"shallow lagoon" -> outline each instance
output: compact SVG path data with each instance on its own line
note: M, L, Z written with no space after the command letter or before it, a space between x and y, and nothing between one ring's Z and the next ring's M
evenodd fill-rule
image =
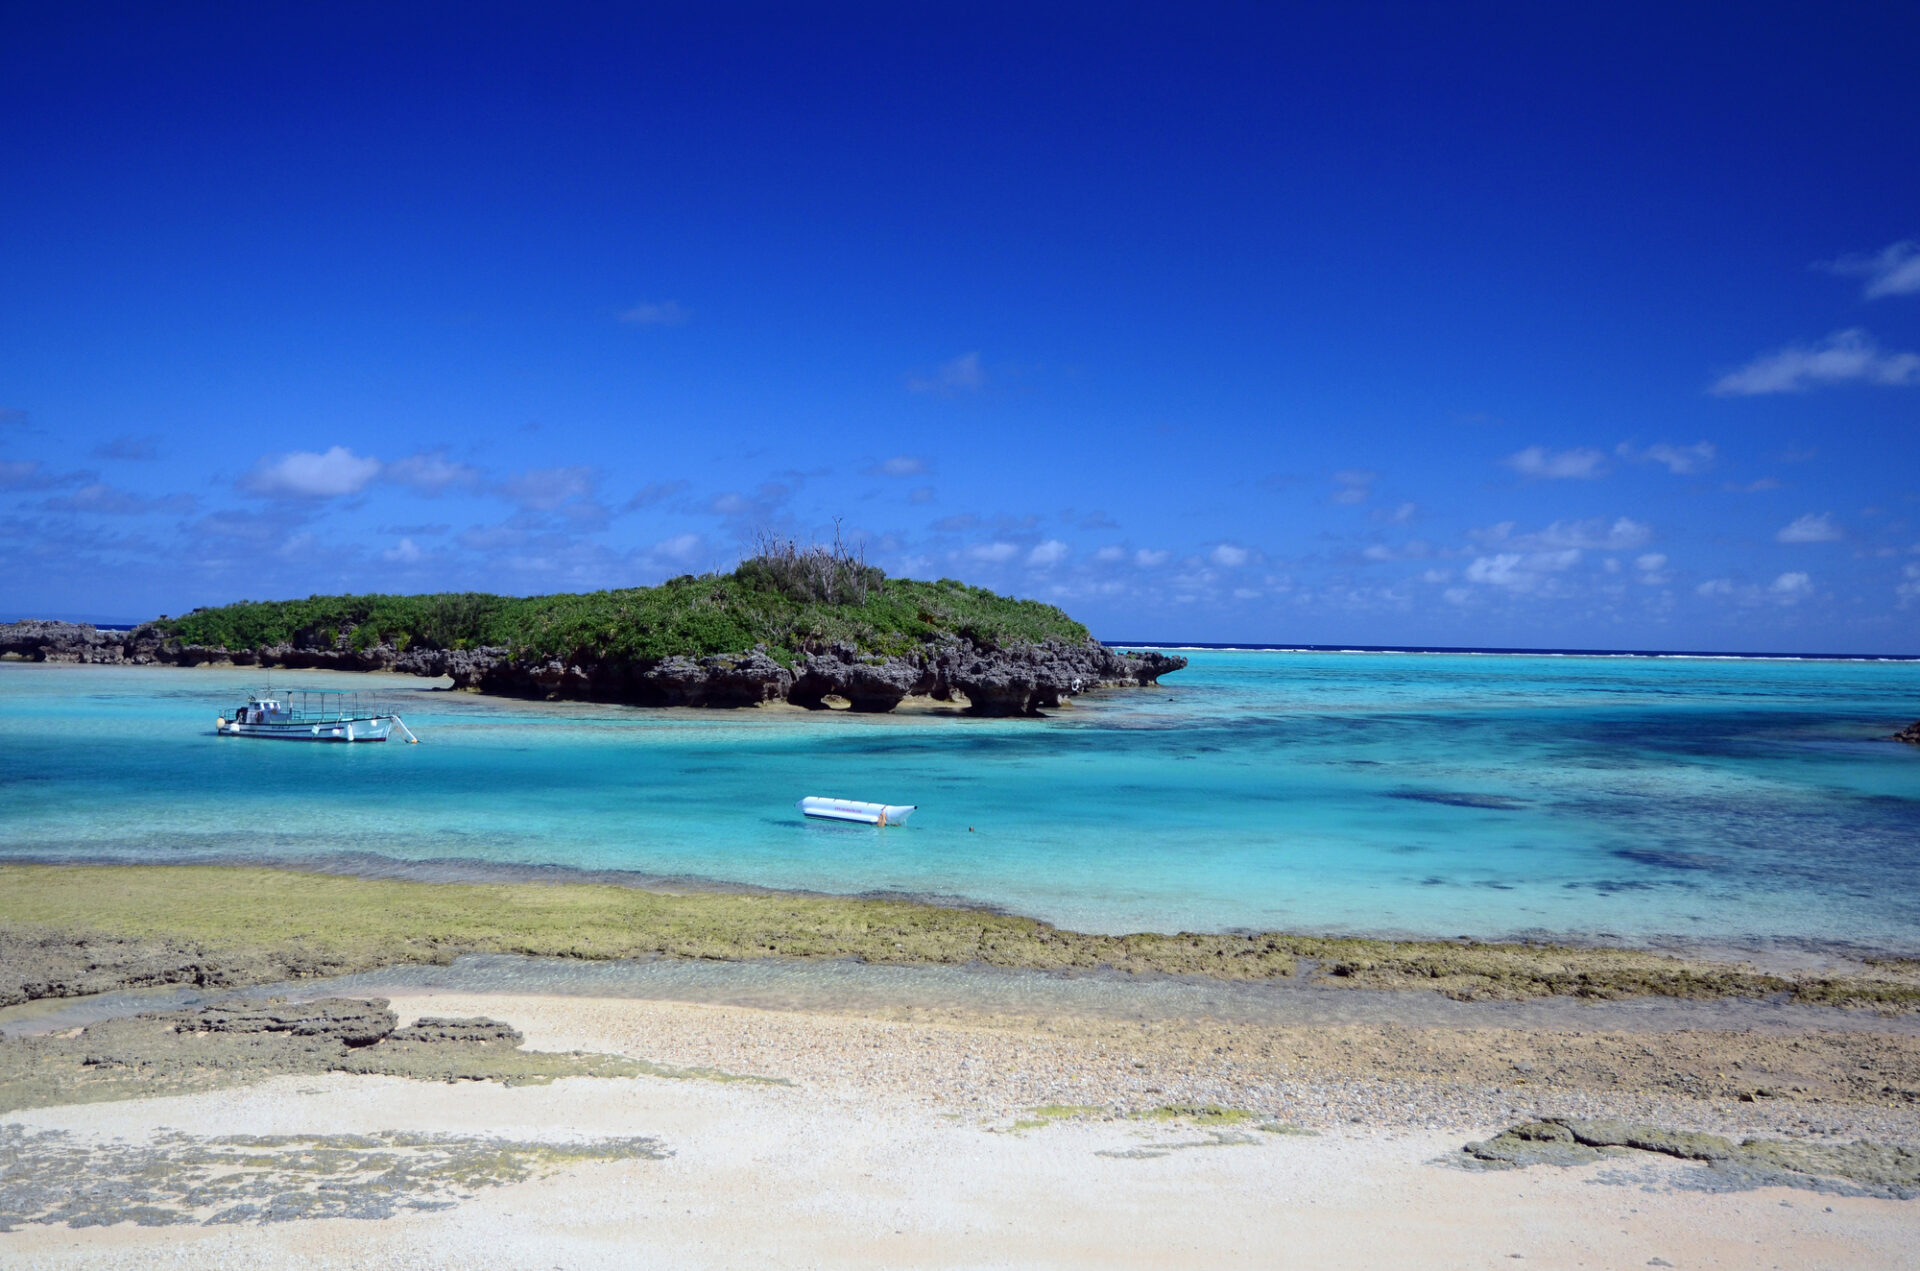
M212 718L238 702L259 672L0 665L0 856L159 862L207 858L305 861L328 855L613 870L845 893L892 891L992 904L1087 930L1277 928L1298 931L1494 937L1530 933L1651 940L1845 943L1920 952L1920 751L1881 739L1920 713L1920 663L1207 651L1160 689L1105 694L1044 720L673 711L518 702L445 692L408 678L281 673L276 682L381 691L426 741L424 745L305 746L213 737ZM806 793L921 804L910 827L882 829L802 821L791 805Z

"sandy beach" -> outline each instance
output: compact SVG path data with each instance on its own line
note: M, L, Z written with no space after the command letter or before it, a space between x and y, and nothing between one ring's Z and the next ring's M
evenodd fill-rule
M507 1185L453 1186L436 1212L211 1226L22 1226L0 1237L0 1259L20 1267L480 1267L985 1266L1910 1267L1916 1203L1783 1186L1721 1187L1701 1164L1635 1151L1584 1166L1478 1171L1461 1168L1461 1146L1531 1116L1620 1117L1718 1133L1915 1143L1920 1120L1910 1095L1866 1099L1693 1097L1649 1083L1604 1083L1581 1052L1622 1053L1625 1035L1533 1030L1501 1034L1374 1024L1306 1030L993 1017L954 1010L830 1013L592 997L426 993L392 997L399 1018L486 1016L512 1023L531 1050L607 1052L767 1082L696 1076L580 1077L514 1089L490 1082L434 1083L336 1073L287 1077L211 1093L12 1112L6 1123L74 1147L140 1143L187 1126L199 1137L408 1134L563 1143L627 1136L656 1144L655 1157L574 1163ZM1715 1062L1803 1052L1818 1036L1716 1034ZM1852 1033L1856 1065L1912 1066L1920 1048L1909 1035ZM1637 1044L1664 1063L1704 1038L1649 1031ZM1453 1050L1505 1066L1439 1072Z

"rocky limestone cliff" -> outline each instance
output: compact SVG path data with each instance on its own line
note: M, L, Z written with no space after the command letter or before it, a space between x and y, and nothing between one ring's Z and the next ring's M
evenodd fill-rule
M48 662L191 666L204 664L392 672L452 679L458 687L511 696L620 702L654 706L739 707L780 700L820 710L831 696L846 700L855 711L887 712L910 694L951 701L963 698L973 714L1000 716L1036 713L1094 689L1154 685L1160 676L1185 667L1186 658L1158 653L1119 653L1095 641L1063 641L995 648L956 638L902 656L880 657L838 643L805 653L791 670L761 650L729 655L648 659L518 656L501 646L459 650L394 647L383 643L356 650L345 632L330 644L279 644L239 650L184 644L147 625L123 633L84 625L31 620L0 625L0 657Z

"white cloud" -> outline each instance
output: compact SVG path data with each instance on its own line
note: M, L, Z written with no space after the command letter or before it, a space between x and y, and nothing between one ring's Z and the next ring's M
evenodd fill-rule
M184 513L192 511L196 503L193 495L184 493L157 497L146 497L113 487L103 482L91 482L74 490L72 494L46 500L40 506L48 511L113 515L140 515L152 513Z
M974 560L990 563L1004 562L1019 554L1019 549L1016 544L1003 541L995 541L990 543L973 545L968 548L966 554Z
M1468 536L1487 546L1536 550L1559 550L1571 548L1604 551L1625 551L1637 549L1651 541L1653 533L1651 525L1622 516L1609 523L1604 517L1555 522L1538 532L1530 534L1514 534L1514 522L1502 522L1483 530L1471 530Z
M1246 564L1250 557L1248 549L1229 543L1222 543L1213 549L1208 557L1217 565L1229 568L1236 568Z
M646 326L679 326L689 320L692 314L675 300L655 302L641 302L619 314L620 321L628 324Z
M1124 548L1116 545L1109 545L1096 551L1093 558L1096 562L1110 564L1126 559L1127 553Z
M1812 593L1812 585L1809 575L1803 572L1787 572L1778 576L1768 588L1769 593L1779 602L1785 604L1797 603Z
M669 479L646 484L636 491L623 506L624 511L643 510L657 505L689 488L691 483L683 479Z
M1701 441L1689 446L1677 446L1664 442L1655 443L1642 451L1636 451L1630 443L1622 442L1615 451L1619 456L1633 462L1663 464L1674 475L1687 475L1701 471L1710 466L1717 456L1717 447L1710 442Z
M1824 264L1831 272L1847 276L1858 276L1868 279L1862 294L1867 299L1920 293L1920 244L1912 240L1904 240L1891 244L1874 254L1852 254Z
M1333 478L1338 488L1331 497L1331 501L1341 504L1356 504L1365 502L1370 495L1372 483L1377 480L1378 474L1369 470L1345 469L1334 473Z
M444 449L418 453L384 465L380 474L383 480L406 485L423 494L436 496L451 488L469 488L479 485L481 477L479 470L469 465L449 460Z
M1908 563L1903 570L1903 580L1896 585L1895 592L1899 605L1903 608L1920 598L1920 563Z
M1537 587L1546 575L1569 569L1581 559L1582 553L1575 547L1561 550L1540 552L1506 552L1474 558L1465 571L1467 581L1524 591Z
M1150 549L1143 548L1135 552L1134 558L1137 565L1142 568L1154 568L1165 564L1171 557L1171 552L1166 550Z
M1808 513L1797 518L1779 531L1775 538L1782 543L1814 543L1838 541L1844 538L1844 530L1832 523L1829 513L1816 514Z
M921 456L893 456L863 470L866 476L907 477L923 474L927 471L927 463Z
M1428 569L1422 573L1422 580L1431 584L1437 584L1449 582L1452 577L1452 571L1445 569Z
M701 536L695 533L684 533L658 542L649 550L652 556L684 565L694 560L700 553L703 543Z
M1064 542L1050 539L1037 545L1028 553L1027 564L1036 567L1050 567L1063 561L1069 553L1070 549Z
M1920 383L1920 353L1884 353L1864 330L1856 328L1835 332L1814 346L1793 345L1762 356L1737 371L1725 375L1713 385L1712 393L1723 396L1742 396L1804 391L1818 385L1858 382L1895 386Z
M1373 543L1362 549L1360 554L1363 559L1376 562L1425 559L1434 555L1431 543L1421 539L1411 539L1397 546L1383 543Z
M950 393L981 390L985 385L985 376L979 352L970 352L942 363L931 377L909 377L908 389L915 392Z
M1394 523L1401 524L1407 523L1414 519L1418 512L1418 504L1409 501L1400 503L1389 515L1387 519Z
M425 555L410 537L403 537L396 546L382 553L384 559L391 563L410 564L418 561Z
M1553 453L1540 445L1523 448L1501 462L1524 476L1543 479L1592 479L1604 476L1608 472L1604 453L1594 449L1581 447Z
M1768 603L1784 606L1793 606L1813 595L1813 582L1808 574L1796 571L1779 574L1765 589L1753 584L1740 584L1725 578L1705 581L1696 586L1695 593L1703 598L1729 600L1744 606L1751 606Z
M1666 570L1669 558L1663 553L1647 553L1636 557L1635 566L1640 573L1640 581L1647 585L1654 586L1663 585L1671 580L1671 576Z
M258 494L279 497L308 498L328 498L357 493L380 473L383 466L377 458L356 456L345 447L336 445L323 452L296 452L262 458L241 483L244 488Z
M551 511L571 501L590 500L597 487L597 475L589 465L573 465L529 470L500 483L499 490L505 497L527 508L543 511Z

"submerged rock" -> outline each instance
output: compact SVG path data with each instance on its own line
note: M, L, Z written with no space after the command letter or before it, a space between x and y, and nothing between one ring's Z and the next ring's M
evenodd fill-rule
M1893 740L1904 742L1920 746L1920 720L1891 735Z

